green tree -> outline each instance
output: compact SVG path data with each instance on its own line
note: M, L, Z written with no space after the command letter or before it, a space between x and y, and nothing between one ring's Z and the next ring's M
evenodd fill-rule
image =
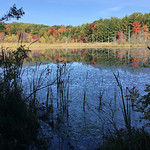
M98 23L94 26L93 35L93 36L96 42L103 42L103 38L104 32L103 34L104 29L103 31L104 27L103 23Z
M6 28L4 24L5 23L0 23L0 32L5 32L6 34L7 30L6 32Z
M87 23L82 25L81 24L81 29L88 37L90 35L90 31L89 24Z

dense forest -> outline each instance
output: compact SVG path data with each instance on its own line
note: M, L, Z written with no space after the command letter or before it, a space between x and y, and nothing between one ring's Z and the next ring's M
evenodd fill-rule
M150 37L149 31L150 29L150 13L144 13L146 14L138 13L134 13L132 14L124 17L120 19L121 18L112 17L109 19L104 19L100 18L100 19L93 22L94 23L89 23L83 24L79 26L75 26L67 25L69 26L59 25L49 26L36 24L24 23L20 23L14 22L10 24L11 23L0 23L0 41L3 42L17 42L19 36L23 37L23 42L31 42L35 40L39 42L46 43L66 43L79 42L83 43L94 42L114 42L123 43L127 42L134 43L144 43L148 41Z

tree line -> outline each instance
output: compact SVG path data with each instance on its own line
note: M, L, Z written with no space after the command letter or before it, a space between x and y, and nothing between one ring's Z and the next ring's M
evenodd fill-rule
M148 41L150 37L149 31L150 27L150 13L144 13L146 14L138 13L133 13L132 15L126 16L122 18L112 17L109 19L104 19L100 18L100 19L93 22L94 23L89 23L83 24L79 26L75 26L67 25L69 26L59 25L49 26L40 24L20 23L14 22L10 24L11 23L0 23L0 39L1 41L10 42L17 42L19 36L21 36L23 40L23 42L31 42L35 40L36 40L43 43L66 43L79 42L83 43L94 42L113 42L124 43L128 42L133 43L141 43L148 42Z

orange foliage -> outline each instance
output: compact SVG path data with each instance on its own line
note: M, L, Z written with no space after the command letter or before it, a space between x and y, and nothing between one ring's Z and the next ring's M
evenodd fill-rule
M69 32L71 32L72 28L69 28Z
M126 51L124 50L122 51L117 51L117 58L122 58L126 53Z
M54 38L56 36L58 36L59 38L60 34L58 30L54 30L53 34Z
M65 32L66 30L66 28L61 28L61 32Z
M148 32L149 30L147 25L145 24L143 27L143 32Z
M48 36L50 34L52 30L50 28L46 33Z
M27 34L27 38L28 37L31 35L29 33L25 33Z
M147 39L149 36L149 30L146 24L143 26L143 36Z
M10 28L8 26L6 29L9 35L10 35Z
M140 26L141 28L140 22L134 22L130 25L132 25L133 32L137 35L140 31Z
M66 58L62 58L61 61L63 62L67 62L67 59Z
M131 64L132 67L136 67L139 66L139 57L137 56L133 58Z

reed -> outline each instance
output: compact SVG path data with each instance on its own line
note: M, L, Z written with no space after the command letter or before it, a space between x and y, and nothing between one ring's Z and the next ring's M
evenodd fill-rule
M54 110L53 103L53 96L54 98L52 88L50 86L50 104L49 109L50 107L52 113L54 111L53 108Z
M100 90L99 95L99 104L98 108L100 109L102 105L102 99L104 94L104 90Z
M62 64L59 64L58 62L57 67L57 72L56 70L57 74L57 108L64 112L65 111L67 111L67 116L69 116L68 109L69 104L68 106L69 99L68 101L69 97L69 83L70 77L69 72L67 75L67 69L68 69L66 65L66 63Z
M86 91L84 91L83 104L83 110L85 113L85 109L86 99Z
M86 95L87 85L88 75L88 71L86 74L85 83L84 87L85 86L84 88L84 92L82 93L84 93L83 98L83 111L85 112L86 99Z
M28 81L30 86L30 90L29 95L27 98L24 99L26 100L30 98L29 105L31 110L33 110L36 114L37 109L39 108L37 108L38 104L37 106L38 102L37 93L41 87L46 83L44 83L46 79L47 81L48 79L47 73L48 74L50 75L49 68L49 66L45 67L47 68L41 69L40 70L41 63L37 64L36 62L36 65L34 69L32 69L32 71L30 69L30 73L32 72L33 76L31 77L32 76L28 76ZM49 94L49 89L48 90L46 99L46 103L48 104ZM50 88L48 87L50 86L46 86L45 88Z
M118 78L118 77L114 72L113 74L115 78L119 88L120 88L120 90L122 101L123 108L122 111L125 124L126 127L129 133L130 133L131 129L131 118L130 107L128 103L127 101L127 103L125 102L123 90L122 85Z

